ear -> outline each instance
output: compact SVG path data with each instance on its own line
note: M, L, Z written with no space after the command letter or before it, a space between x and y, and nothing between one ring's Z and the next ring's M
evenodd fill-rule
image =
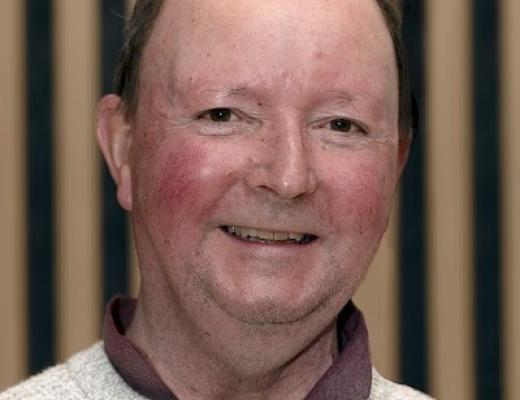
M131 127L125 117L125 111L123 102L121 98L113 94L105 95L99 102L97 108L96 129L97 141L112 176L117 186L117 197L120 204L126 211L131 211L132 207L131 172L129 161L129 153L132 139L131 132Z
M401 176L405 166L408 160L410 149L412 141L412 133L407 134L400 134L399 138L398 147L398 167L397 172L398 174L397 179Z

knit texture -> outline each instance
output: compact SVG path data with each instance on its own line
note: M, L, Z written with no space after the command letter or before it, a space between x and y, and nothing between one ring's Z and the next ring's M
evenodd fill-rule
M88 349L75 355L65 363L51 368L7 390L0 394L0 400L104 400L108 399L117 400L146 400L146 398L140 395L130 388L118 374L112 366L104 350L102 342L98 342ZM393 383L380 376L374 368L373 373L371 394L368 400L424 400L431 398L406 386Z
M392 382L382 377L373 367L372 372L372 384L370 398L367 400L434 400L429 396L418 391L417 391L410 387Z

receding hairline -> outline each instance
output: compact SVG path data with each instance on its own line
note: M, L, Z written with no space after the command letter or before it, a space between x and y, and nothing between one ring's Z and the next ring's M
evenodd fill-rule
M143 56L153 29L165 2L164 0L136 0L131 15L125 27L124 36L124 42L120 55L114 82L115 91L121 98L126 116L129 120L135 115L139 97L139 90ZM401 0L375 0L383 15L387 29L392 39L396 59L398 74L398 102L399 106L398 117L400 134L411 134L412 126L411 95L405 48L401 34L401 28L402 20L400 8Z

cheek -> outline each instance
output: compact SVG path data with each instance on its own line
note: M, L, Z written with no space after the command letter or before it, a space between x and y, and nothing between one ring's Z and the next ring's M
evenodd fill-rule
M329 206L332 211L331 215L336 216L338 230L347 230L360 236L377 236L378 232L382 233L387 225L393 192L392 171L388 166L371 163L359 163L352 166L341 175L337 175L332 183L336 188L337 196L331 196L329 200Z
M135 194L137 197L140 211L145 217L149 221L163 233L170 232L175 229L185 229L192 225L185 222L196 219L200 221L211 208L214 202L218 198L219 186L222 187L222 182L218 180L219 172L218 165L211 159L210 152L203 146L198 146L186 140L177 139L168 141L164 140L156 152L149 152L150 155L139 162L138 170L142 171L136 180L137 186Z
M161 167L157 174L157 183L156 192L153 196L157 207L168 212L162 215L170 215L180 208L188 207L196 199L200 196L203 184L203 178L200 173L202 165L204 164L205 155L200 150L188 149L184 149L180 151L173 152L167 155L164 161L159 164Z

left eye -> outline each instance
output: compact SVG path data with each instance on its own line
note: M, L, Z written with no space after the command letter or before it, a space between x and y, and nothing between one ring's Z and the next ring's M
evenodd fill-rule
M349 132L353 129L354 125L353 122L347 119L343 118L338 118L334 119L329 122L329 126L331 130L343 132Z
M224 123L229 122L235 117L236 117L234 113L231 109L227 108L215 108L206 111L202 113L198 116L199 119L203 119L218 123Z

